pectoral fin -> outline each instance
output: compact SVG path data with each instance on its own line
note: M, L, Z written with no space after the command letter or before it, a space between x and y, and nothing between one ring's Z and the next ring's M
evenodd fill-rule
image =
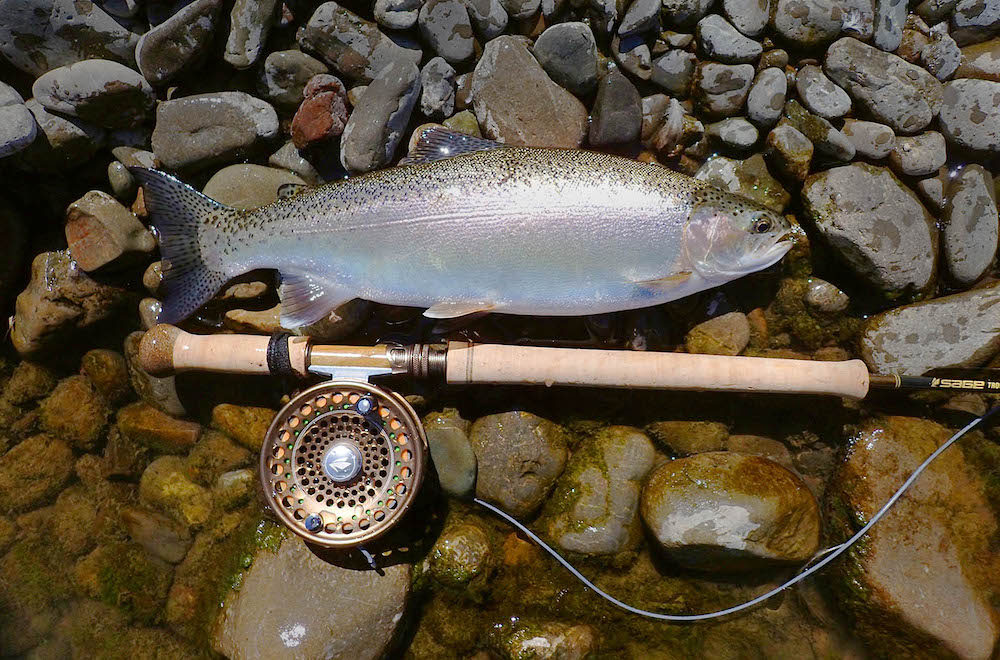
M424 317L439 319L447 319L460 317L472 314L491 312L495 307L492 303L478 302L440 302L433 305L424 312Z
M681 285L689 280L693 273L689 271L681 271L681 272L660 278L645 280L635 281L635 283L646 287L666 289Z

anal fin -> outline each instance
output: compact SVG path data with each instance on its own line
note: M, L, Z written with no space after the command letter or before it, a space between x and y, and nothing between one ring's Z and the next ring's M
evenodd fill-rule
M430 307L424 312L424 316L428 318L441 319L450 319L469 315L485 313L492 311L495 307L492 303L480 302L438 302Z
M279 296L281 300L280 322L282 327L292 329L312 324L320 320L341 305L356 297L343 292L339 285L305 273L282 273L282 283L279 289Z

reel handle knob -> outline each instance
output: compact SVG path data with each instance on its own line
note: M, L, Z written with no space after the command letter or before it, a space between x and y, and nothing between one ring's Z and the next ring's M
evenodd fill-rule
M142 367L147 373L158 377L169 376L179 372L195 370L237 374L271 374L272 370L269 364L269 350L274 351L271 337L254 335L194 335L169 324L160 324L146 332L139 345L139 360ZM308 349L308 339L304 337L284 337L275 339L279 342L287 342L287 359L293 371L302 376L307 375L306 360Z

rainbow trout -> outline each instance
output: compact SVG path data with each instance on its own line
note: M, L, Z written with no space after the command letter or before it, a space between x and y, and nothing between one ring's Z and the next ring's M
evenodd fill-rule
M134 168L158 235L163 262L165 296L159 321L171 323L184 319L214 296L229 279L253 269L277 269L281 277L281 325L291 328L311 324L354 297L395 305L424 307L430 318L451 318L482 311L530 315L587 315L656 305L711 288L774 264L791 248L788 222L781 216L746 199L659 166L589 151L510 147L432 127L426 131L400 166L301 191L255 210L241 211L221 205L171 176L158 171Z

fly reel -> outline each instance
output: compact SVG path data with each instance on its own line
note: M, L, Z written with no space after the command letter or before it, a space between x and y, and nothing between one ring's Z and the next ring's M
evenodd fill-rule
M296 395L276 416L265 438L259 462L264 495L275 515L290 529L309 543L329 548L349 549L374 540L396 525L412 504L422 483L428 451L424 431L413 409L400 395L365 382L343 379L322 382Z

